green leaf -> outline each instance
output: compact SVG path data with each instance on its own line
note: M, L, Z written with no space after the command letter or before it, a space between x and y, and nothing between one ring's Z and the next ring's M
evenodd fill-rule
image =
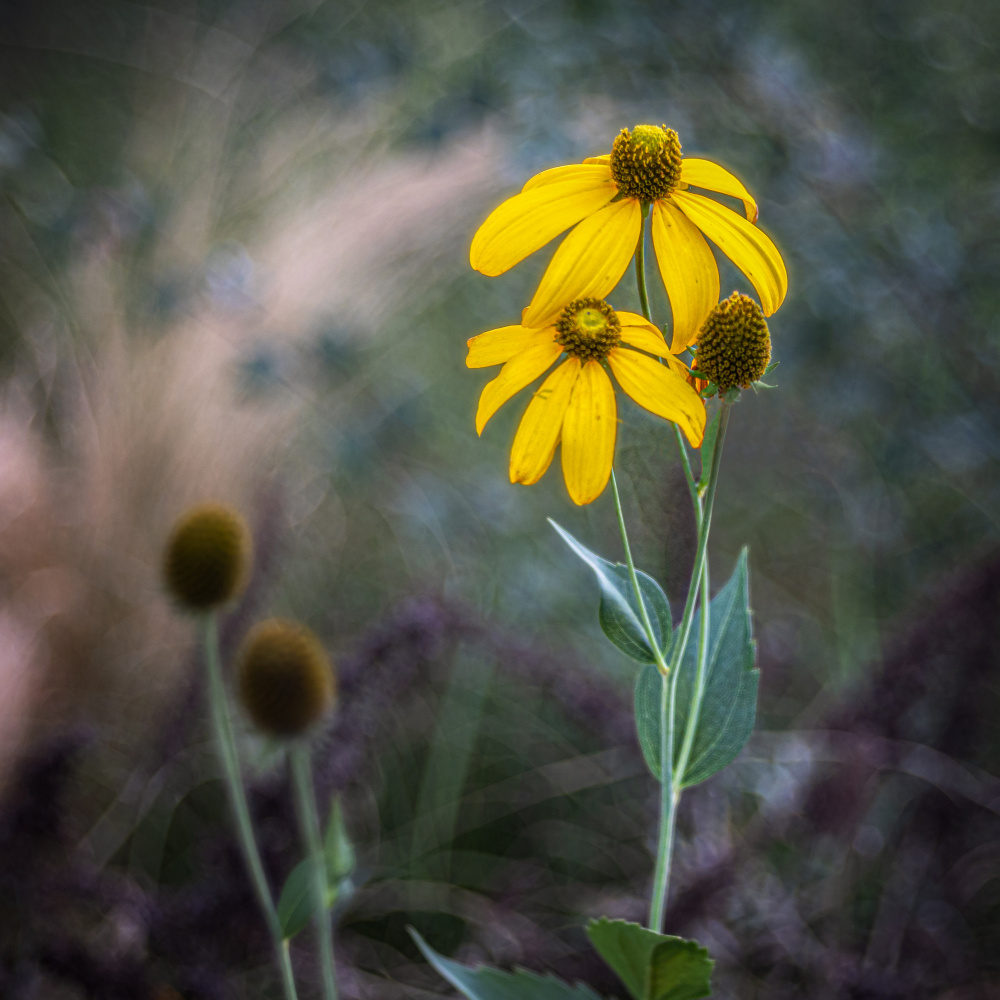
M696 942L678 937L660 934L630 922L602 918L590 922L586 930L594 946L637 1000L697 1000L711 995L710 979L714 964L706 949Z
M715 413L706 428L701 449L701 475L697 485L699 490L703 490L707 488L714 451L717 440L721 417L721 408L717 408Z
M328 880L331 886L337 886L354 871L355 863L355 853L344 826L339 796L334 796L332 801L324 838L324 854Z
M612 563L590 551L557 524L549 519L554 528L574 552L594 570L601 589L599 621L606 636L619 650L638 662L653 664L656 658L647 640L640 610L627 566L620 563ZM670 643L672 628L670 608L664 592L653 578L637 570L636 575L654 637L661 651L665 651Z
M748 596L747 552L743 549L731 578L711 601L708 654L704 694L690 757L684 774L676 783L681 788L700 783L730 763L744 747L754 729L759 671L754 667L755 652ZM661 676L656 669L647 667L640 672L636 682L635 707L638 736L648 765L655 777L660 778ZM682 746L696 672L700 609L694 616L691 633L677 678L674 756L675 762Z
M427 960L449 983L470 1000L600 1000L597 994L583 984L570 985L551 975L541 976L523 969L507 972L487 966L481 966L475 969L444 957L431 948L416 930L410 926L409 933Z
M331 909L341 894L350 887L347 881L354 868L355 862L354 850L344 828L339 797L333 797L324 840L324 856L327 880L326 906ZM284 938L289 941L307 925L313 914L312 873L308 858L295 866L286 879L279 898L277 911Z

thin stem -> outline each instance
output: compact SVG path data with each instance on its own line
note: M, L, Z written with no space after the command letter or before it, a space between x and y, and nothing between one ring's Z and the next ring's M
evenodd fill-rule
M297 1000L297 996L288 948L284 938L257 845L241 775L240 766L227 703L219 656L216 616L210 613L205 620L205 645L211 712L214 732L224 768L229 799L243 856L274 947L276 960L279 967L286 1000Z
M649 209L649 205L644 205L642 209L641 227L635 255L635 263L636 277L642 313L646 320L651 322L651 315L647 292L644 260L645 222Z
M656 639L639 584L632 557L614 470L612 468L611 479L618 521L631 582L638 606L640 610L643 629L648 643L653 653L658 668L661 674L666 676L668 670L664 655Z
M702 642L697 669L696 688L703 683L707 642L708 598L707 546L724 440L732 404L723 400L720 421L703 507L700 498L695 498L696 522L698 526L698 539L695 563L682 618L672 649L668 668L669 676L663 676L664 692L661 698L661 804L659 841L649 922L650 929L661 933L668 895L676 814L682 791L677 785L682 780L693 740L692 713L700 707L700 702L690 705L684 741L676 766L672 758L678 677L690 634L698 592L703 591Z
M300 828L306 847L312 873L313 914L317 931L325 1000L337 1000L332 936L333 932L331 916L327 898L328 886L324 853L308 748L304 741L300 741L290 748L289 756L296 806Z
M661 717L664 721L661 730L660 758L661 772L659 839L649 915L649 928L658 933L662 933L671 865L676 815L679 793L674 791L673 772L674 712L673 703L675 685L672 678L665 675L661 677Z
M674 778L675 782L682 781L690 756L698 724L705 686L706 670L709 648L710 616L710 589L708 560L703 563L701 582L701 590L698 655L694 683L682 745L676 759Z
M678 425L674 424L674 429L685 477L692 500L695 513L697 528L700 532L702 515L701 502L697 482L694 477L687 448L681 431Z

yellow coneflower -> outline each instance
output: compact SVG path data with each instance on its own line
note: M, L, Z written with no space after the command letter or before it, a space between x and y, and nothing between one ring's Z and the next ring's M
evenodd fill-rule
M478 434L501 405L548 370L565 353L565 360L550 374L534 394L522 418L513 443L510 462L510 482L530 484L538 481L548 468L561 441L563 474L570 497L578 506L592 502L605 488L612 468L617 428L617 405L608 368L620 386L637 404L677 424L694 447L700 446L705 428L705 405L687 381L688 369L672 355L660 331L637 313L618 311L599 298L582 298L547 316L539 326L515 325L489 331L469 340L468 368L503 364L500 374L482 390L475 422ZM648 355L664 358L665 365Z
M529 327L537 327L555 304L578 298L605 298L620 281L637 247L645 207L650 206L653 245L673 316L672 352L676 354L695 341L703 318L719 299L720 282L717 264L705 236L712 240L748 278L759 295L764 315L771 315L780 305L787 291L787 271L775 244L756 226L757 204L737 177L710 160L683 157L677 133L665 126L637 125L631 132L624 128L614 141L611 153L544 171L528 180L521 192L501 204L480 227L473 240L469 259L474 269L492 277L506 271L571 226L575 226L554 255L522 320ZM693 186L741 199L746 219L711 198L690 191Z
M696 367L692 373L700 379L716 384L722 394L733 388L748 388L765 375L771 356L771 343L768 325L758 304L748 296L735 291L727 299L721 302L711 311L700 329Z

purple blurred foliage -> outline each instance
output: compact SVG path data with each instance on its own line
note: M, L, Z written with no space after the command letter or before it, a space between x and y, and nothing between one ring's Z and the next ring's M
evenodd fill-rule
M718 956L720 981L733 995L884 1000L931 997L961 987L960 997L988 996L990 968L983 961L984 940L996 927L996 892L974 871L976 859L1000 854L1000 800L972 801L905 772L905 756L915 748L994 769L997 651L989 626L1000 600L1000 556L995 556L955 579L925 609L903 624L869 687L851 695L818 727L840 755L839 762L816 767L789 807L764 802L748 818L702 829L714 801L734 793L715 781L695 789L684 798L682 832L698 820L698 849L678 868L666 925L671 932L718 939L724 927L726 951ZM223 1000L235 975L259 964L270 948L234 839L226 827L213 823L205 829L198 876L178 888L142 886L114 866L94 872L65 841L61 800L88 738L77 733L52 743L23 766L0 811L0 912L4 925L0 994L15 1000L37 996L46 976L73 983L83 997L147 997L155 982L168 981L188 998ZM340 707L333 726L316 743L316 775L322 801L372 781L390 705L406 706L445 683L453 649L459 642L502 665L505 681L541 695L598 744L639 758L629 697L618 685L590 674L578 663L482 621L473 609L426 597L408 601L370 631L340 664ZM604 995L621 988L585 941L580 920L518 942L517 963L588 983ZM285 775L276 772L251 787L250 798L272 883L277 886L298 859L298 842ZM513 933L555 877L542 863L530 869L498 856L497 892L483 911L489 934ZM854 846L875 799L892 782L905 788L903 813L885 829L885 844L874 860L860 857ZM68 930L79 909L95 910L136 928L136 948L100 949ZM844 867L834 875L843 898L836 913L809 906L815 858L833 843ZM607 911L641 920L649 870L627 885L609 883L601 899ZM347 978L367 952L364 927L351 925L348 911L337 954ZM627 786L653 824L655 784L646 776ZM312 969L311 941L303 934L293 945L300 968Z

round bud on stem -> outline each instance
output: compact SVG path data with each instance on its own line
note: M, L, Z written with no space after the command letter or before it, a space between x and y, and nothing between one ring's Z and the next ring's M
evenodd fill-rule
M752 383L762 378L770 361L771 347L768 327L760 306L748 296L735 291L711 310L700 331L697 344L697 364L693 372L696 377L715 383L721 395L736 387L749 388Z
M167 544L164 557L164 577L167 589L180 606L193 611L208 611L232 599L241 591L246 579L251 559L250 536L243 518L233 507L216 503L203 503L190 509L175 526Z
M257 727L270 735L286 738L302 735L331 709L335 697L336 681L333 669L321 644L313 632L300 623L272 618L256 626L245 641L239 668L239 693L245 708Z

